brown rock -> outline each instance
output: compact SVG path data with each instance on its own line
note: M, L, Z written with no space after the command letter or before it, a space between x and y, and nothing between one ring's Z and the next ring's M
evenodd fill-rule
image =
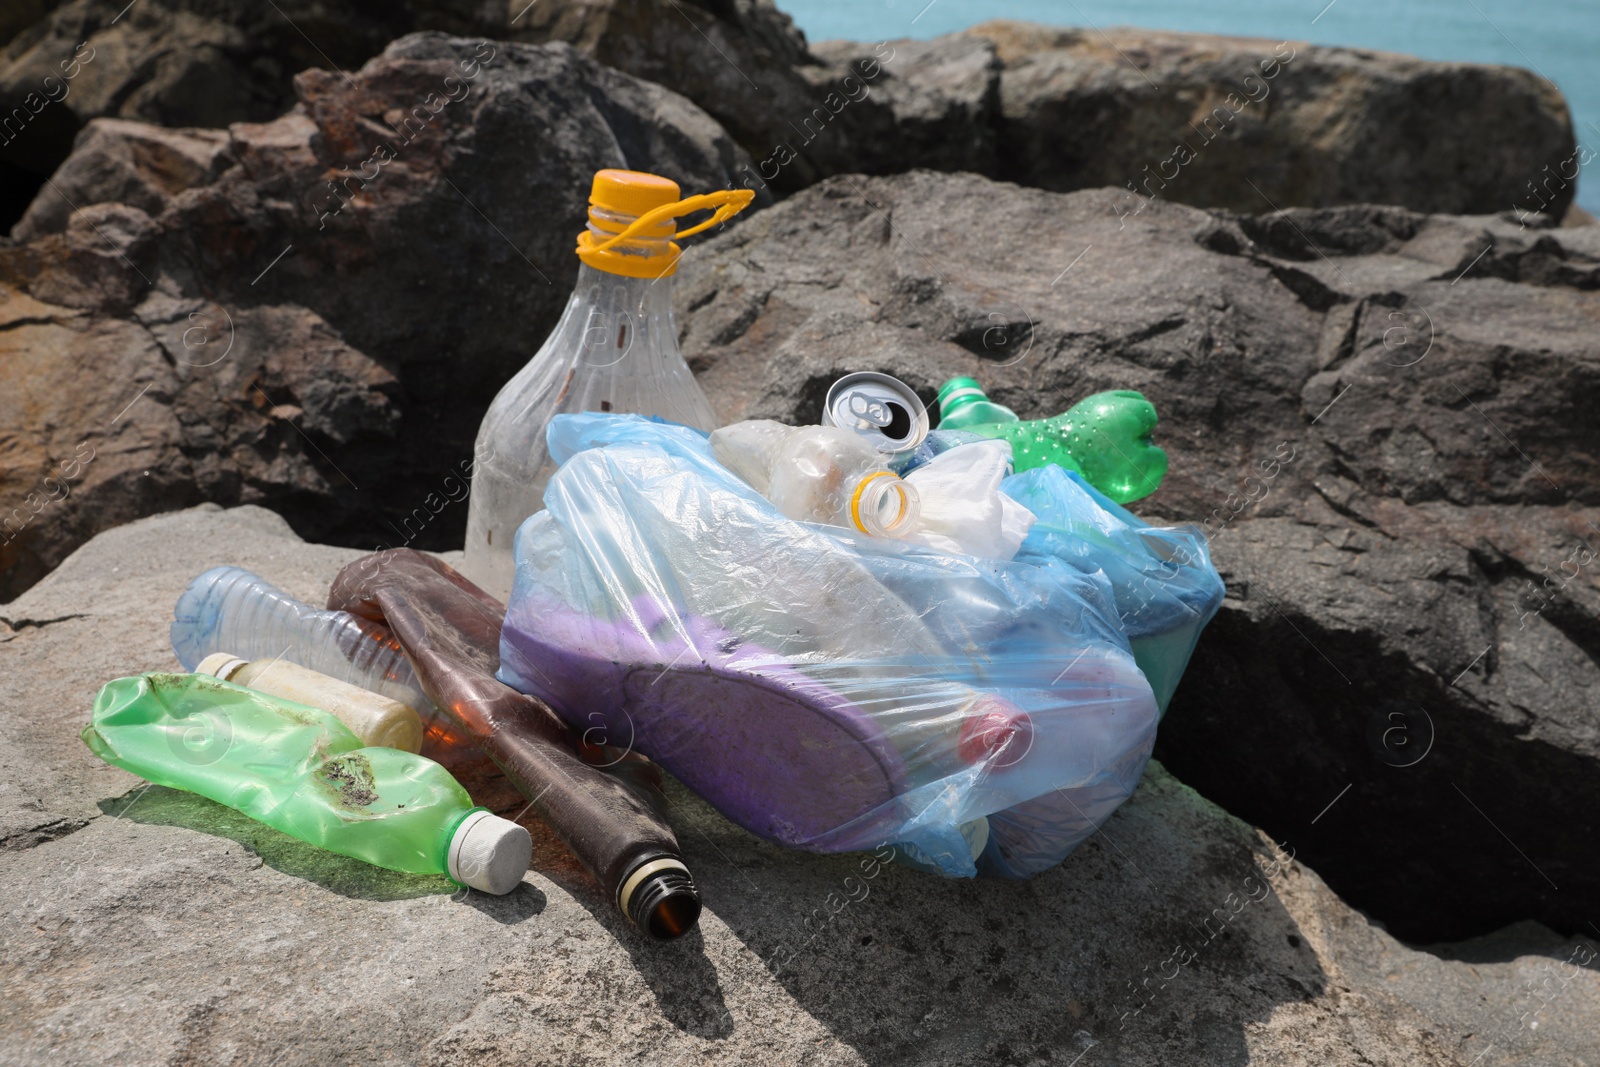
M302 104L278 120L217 131L171 131L119 120L96 121L17 231L22 243L0 249L0 277L16 310L0 341L10 352L0 453L0 516L13 516L0 597L13 597L100 528L203 500L272 503L316 536L388 544L412 540L389 521L411 515L470 452L481 412L501 383L530 357L568 297L592 174L606 166L634 166L675 177L688 193L726 186L743 157L719 126L685 99L592 62L566 46L491 45L430 34L405 38L351 77L310 70L299 81ZM51 502L39 487L84 441L97 457L67 498ZM423 545L459 543L464 507L428 525Z
M74 154L60 167L12 233L14 240L25 242L44 233L63 230L75 206L117 202L137 208L153 218L160 215L178 192L211 181L234 162L227 150L229 138L225 131L200 129L172 130L116 119L92 120L76 140Z

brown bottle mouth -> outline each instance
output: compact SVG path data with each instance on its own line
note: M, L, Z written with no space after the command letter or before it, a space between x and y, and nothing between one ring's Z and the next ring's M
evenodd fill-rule
M685 934L697 924L703 906L689 871L679 859L659 857L640 864L624 881L618 895L619 907L636 927L655 939L669 941Z

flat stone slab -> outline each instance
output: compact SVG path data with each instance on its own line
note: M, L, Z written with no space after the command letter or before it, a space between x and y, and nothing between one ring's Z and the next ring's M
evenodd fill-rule
M6 1063L269 1064L950 1064L1208 1065L1258 1063L1490 1065L1600 1062L1600 981L1596 944L1525 924L1470 944L1423 952L1400 944L1345 904L1263 835L1203 800L1153 762L1137 795L1062 866L1026 883L944 880L862 854L826 857L782 850L750 836L674 785L672 818L707 904L699 929L676 943L654 944L630 929L560 844L537 823L535 859L522 887L503 899L457 889L444 880L398 875L311 848L199 797L147 784L95 760L77 739L98 686L115 675L176 667L165 637L172 604L190 577L215 564L240 564L314 603L354 551L302 543L273 512L207 505L103 532L0 614L0 873L1 1045ZM457 768L476 798L513 817L524 807L489 768Z

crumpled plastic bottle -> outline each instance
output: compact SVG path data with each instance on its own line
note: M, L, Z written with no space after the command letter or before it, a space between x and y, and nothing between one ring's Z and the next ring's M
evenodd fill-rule
M1000 441L979 441L943 452L900 479L888 467L890 459L855 432L832 427L792 427L768 420L751 420L719 429L710 435L713 453L722 464L768 498L786 518L855 529L859 532L922 544L946 552L995 559L1011 559L1034 521L1027 508L998 491L1000 481L1010 473L1010 446Z
M81 739L98 758L158 784L197 793L308 843L388 869L419 874L445 874L454 881L496 894L507 894L519 884L531 858L531 835L523 828L473 805L466 791L444 767L421 756L391 748L366 746L332 714L204 675L155 673L112 680L101 689Z
M791 427L768 420L753 420L718 429L710 435L713 452L717 459L769 499L785 517L796 520L852 528L869 535L902 539L915 532L921 504L916 490L888 469L885 455L852 430L823 426Z
M292 597L260 577L238 567L224 566L210 569L193 579L176 604L169 637L176 657L186 670L195 670L205 657L224 652L249 660L271 661L280 659L388 697L419 712L429 739L462 742L458 732L424 692L400 644L385 628L345 612L316 609Z
M940 390L941 403L949 395L953 406L943 411L939 429L955 429L1012 444L1014 469L1019 473L1051 464L1082 474L1089 484L1120 505L1151 495L1159 487L1169 465L1166 453L1152 442L1151 435L1159 420L1155 407L1140 393L1130 390L1116 390L1090 395L1056 417L1019 422L1009 410L989 403L973 379L960 378L948 380ZM992 407L1012 417L978 422L977 415Z

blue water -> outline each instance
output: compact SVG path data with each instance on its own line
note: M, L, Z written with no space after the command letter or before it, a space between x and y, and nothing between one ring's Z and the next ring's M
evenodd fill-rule
M1577 142L1600 155L1600 0L1333 0L1242 0L916 0L778 0L813 41L840 38L868 41L906 37L925 38L953 32L992 18L1009 18L1064 26L1097 27L1124 25L1307 41L1404 53L1431 59L1498 63L1533 69L1558 85L1571 105ZM1578 202L1589 211L1600 215L1600 159L1594 159L1579 178Z

